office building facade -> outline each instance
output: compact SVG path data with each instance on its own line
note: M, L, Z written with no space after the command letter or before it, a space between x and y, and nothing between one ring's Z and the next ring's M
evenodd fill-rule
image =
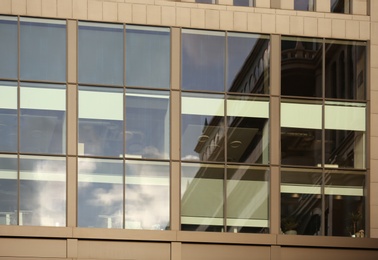
M273 259L378 259L378 169L377 97L378 3L367 0L216 0L205 1L184 0L3 0L0 4L0 259Z

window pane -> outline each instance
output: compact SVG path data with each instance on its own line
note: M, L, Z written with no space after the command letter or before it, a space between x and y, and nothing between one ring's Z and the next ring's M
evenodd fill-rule
M18 66L17 67L18 61L18 56L17 52L18 46L17 41L18 43L18 34L17 17L0 16L0 74L0 78L17 78Z
M281 94L288 96L319 97L322 97L322 46L320 40L311 38L283 37L281 43Z
M228 43L227 83L227 87L230 92L249 93L258 93L265 94L269 93L269 67L270 53L269 40L267 36L250 34L232 33L228 33L227 37Z
M112 85L123 85L123 61L124 63L123 47L124 43L123 38L123 26L119 25L95 23L79 22L78 37L78 80L82 83L107 84Z
M294 0L294 10L313 11L314 11L314 0Z
M188 30L184 29L182 35L182 89L187 90L197 90L220 91L224 91L225 58L225 33L212 31Z
M254 0L233 0L233 5L236 6L254 6Z
M314 235L321 235L322 199L321 193L322 179L321 171L314 170L290 169L283 169L281 173L281 231L287 234Z
M229 166L227 169L227 228L228 232L259 233L269 233L269 195L268 174L267 169L261 168L254 168L246 166Z
M17 84L12 82L0 82L0 136L0 151L11 152L17 152L17 134L18 130L17 107L18 107L17 102Z
M181 191L181 230L202 231L215 231L220 232L224 230L223 209L223 189L224 169L223 165L195 164L182 164Z
M268 164L269 160L269 102L265 99L261 99L245 97L229 96L227 103L228 129L227 144L227 160L233 162L259 163Z
M31 84L23 83L20 88L20 151L30 153L40 153L61 154L65 153L66 139L66 93L65 86L59 85Z
M181 126L182 131L181 144L181 152L182 160L220 161L225 161L224 136L224 99L222 95L203 95L187 94L183 93L181 107L182 111Z
M66 226L66 162L65 158L28 156L20 156L20 200L19 223L21 225L48 226Z
M0 155L0 225L16 225L17 223L18 184L17 179L18 177L17 170L18 172L17 157L12 155Z
M169 163L162 162L134 161L126 160L126 186L125 195L126 199L125 204L126 215L125 224L126 229L143 229L162 230L169 229L170 221L170 208L169 203L170 199L169 186L170 181L169 177L170 173Z
M20 17L20 71L21 79L30 80L41 80L66 82L66 21L41 19L26 18Z
M170 131L169 92L159 91L149 91L126 89L126 157L141 158L156 158L165 159L169 158L170 136Z
M149 27L126 25L126 86L141 86L159 88L169 88L170 84L170 30L167 28Z
M326 43L325 80L326 98L350 99L357 100L364 100L366 97L366 42L339 41L335 40L328 40Z
M350 0L331 0L331 12L334 13L349 13L350 11Z
M81 86L79 88L79 104L78 102L79 116L78 126L79 142L78 151L79 155L88 155L109 156L118 157L123 155L123 89L107 88L85 87Z
M214 0L197 0L194 2L199 3L204 3L213 4L214 2Z

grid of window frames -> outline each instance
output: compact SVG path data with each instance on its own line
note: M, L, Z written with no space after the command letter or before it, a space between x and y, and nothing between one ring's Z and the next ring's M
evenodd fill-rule
M11 225L66 226L66 88L66 22L59 20L38 19L32 18L1 16L0 21L1 48L0 53L0 154L0 224Z
M311 235L346 236L363 236L365 228L366 160L366 42L290 37L282 37L281 46L281 139L281 227L283 232Z
M268 216L269 194L268 186L269 170L267 166L269 162L269 71L270 41L268 36L256 34L182 29L182 38L181 127L181 230L260 233L269 232Z

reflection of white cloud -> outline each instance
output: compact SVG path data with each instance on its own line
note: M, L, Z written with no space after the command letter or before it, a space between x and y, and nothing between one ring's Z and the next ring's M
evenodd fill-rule
M188 155L184 157L183 156L182 160L199 160L199 156L193 155Z
M112 188L108 190L102 188L94 189L92 192L94 199L93 199L89 201L91 205L98 205L113 206L114 204L118 204L123 201L123 186L119 185L112 185Z

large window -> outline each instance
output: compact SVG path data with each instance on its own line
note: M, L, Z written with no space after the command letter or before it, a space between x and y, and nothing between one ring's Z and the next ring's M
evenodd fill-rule
M350 13L350 0L331 0L331 12L336 13Z
M312 11L314 11L314 1L316 0L294 0L294 10Z

